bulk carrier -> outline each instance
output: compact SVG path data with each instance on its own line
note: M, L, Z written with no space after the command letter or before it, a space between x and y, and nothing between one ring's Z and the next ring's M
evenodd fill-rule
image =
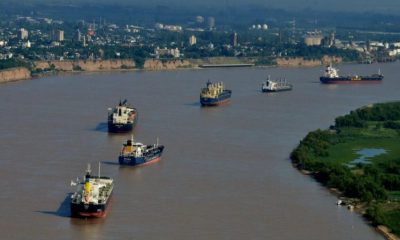
M209 81L208 81L206 85L206 87L201 89L200 98L200 102L202 106L216 106L229 101L231 97L232 91L230 90L225 89L224 84L221 82L217 83L213 83Z

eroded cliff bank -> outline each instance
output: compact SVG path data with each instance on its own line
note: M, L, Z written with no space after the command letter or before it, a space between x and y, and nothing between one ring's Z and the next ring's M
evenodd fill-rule
M134 61L130 59L119 59L115 60L96 60L88 61L84 60L70 61L71 60L63 61L38 61L34 62L34 70L45 70L68 71L105 71L125 69L132 69L136 66Z
M183 68L196 67L196 65L194 65L187 60L175 60L163 61L155 59L149 59L145 61L143 68L145 70L173 70L179 68Z
M55 60L51 61L34 61L32 65L32 74L29 69L21 67L0 71L0 83L19 80L29 79L33 76L41 76L49 74L53 74L59 72L75 72L83 71L88 72L107 71L135 70L140 69L152 71L161 70L173 70L181 68L196 68L202 64L213 64L256 63L255 59L251 58L221 57L217 57L213 58L180 60L170 60L148 59L144 62L142 67L137 65L133 59L96 60L69 60L59 61ZM321 59L308 60L300 57L294 58L276 58L276 66L287 67L314 67L331 63L335 64L340 63L343 61L341 57L335 57L325 56Z
M340 57L328 56L324 56L323 58L319 59L312 59L308 60L301 57L291 58L277 58L276 60L277 66L288 67L315 67L317 66L331 64L329 63L336 64L340 63L344 60Z
M8 82L13 81L23 80L30 79L31 77L31 73L28 69L23 67L18 67L20 68L14 68L3 70L0 71L0 83Z

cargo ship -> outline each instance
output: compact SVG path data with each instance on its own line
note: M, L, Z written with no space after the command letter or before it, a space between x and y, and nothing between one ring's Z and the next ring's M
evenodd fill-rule
M200 95L200 102L202 106L216 106L220 104L228 102L230 100L232 92L231 90L227 90L224 88L224 84L221 82L217 83L213 83L209 81L208 81L205 88L202 88Z
M135 142L132 135L131 139L129 139L124 143L119 156L118 161L119 159L119 164L124 165L136 166L137 165L145 165L159 161L164 150L164 146L158 144L158 138L156 144L150 145L145 145L139 142Z
M100 162L99 165L99 171L98 176L91 176L91 169L89 163L83 181L79 181L78 177L77 182L71 181L71 185L77 186L77 190L72 194L70 207L71 209L71 217L105 217L107 208L108 207L113 190L113 179L104 176L100 176Z
M270 79L270 77L269 75L266 81L262 83L262 92L274 92L285 91L289 91L293 89L293 88L292 84L287 83L286 80L287 79L281 80L282 79L274 81Z
M127 99L122 102L120 101L118 105L114 108L109 108L108 119L108 131L111 132L115 133L128 132L132 130L135 126L137 121L138 116L138 112L135 108L131 107L127 104Z
M321 83L328 84L349 83L377 83L382 81L384 77L380 72L380 70L379 69L378 74L373 74L369 76L360 76L356 75L348 76L339 76L338 72L339 70L330 65L326 67L324 75L320 77L320 79Z

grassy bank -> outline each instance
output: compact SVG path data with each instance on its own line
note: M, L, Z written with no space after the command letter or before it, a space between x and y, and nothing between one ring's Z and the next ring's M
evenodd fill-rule
M390 228L395 234L400 235L400 102L391 102L364 107L356 110L347 115L336 118L335 125L326 130L319 130L309 133L292 153L291 158L295 166L300 169L311 172L315 179L330 188L336 188L346 197L356 199L365 207L365 215L375 225L384 225Z

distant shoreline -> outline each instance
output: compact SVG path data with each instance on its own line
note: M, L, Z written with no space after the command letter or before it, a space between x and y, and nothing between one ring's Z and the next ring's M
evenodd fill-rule
M169 60L147 59L144 63L143 67L137 67L133 59L96 60L84 60L74 61L70 60L62 61L37 61L33 62L34 67L32 72L26 68L22 67L0 70L0 83L36 79L49 76L58 75L97 72L122 72L145 71L166 71L188 69L203 69L216 67L221 68L227 67L231 68L242 67L259 67L263 68L274 67L299 68L306 68L322 66L332 62L336 64L344 63L341 58L326 56L318 60L307 60L301 57L291 58L278 58L275 64L255 64L254 59L248 58L220 57L201 59L173 59ZM344 62L350 64L355 62ZM20 74L21 70L24 74ZM7 74L1 74L5 72Z

